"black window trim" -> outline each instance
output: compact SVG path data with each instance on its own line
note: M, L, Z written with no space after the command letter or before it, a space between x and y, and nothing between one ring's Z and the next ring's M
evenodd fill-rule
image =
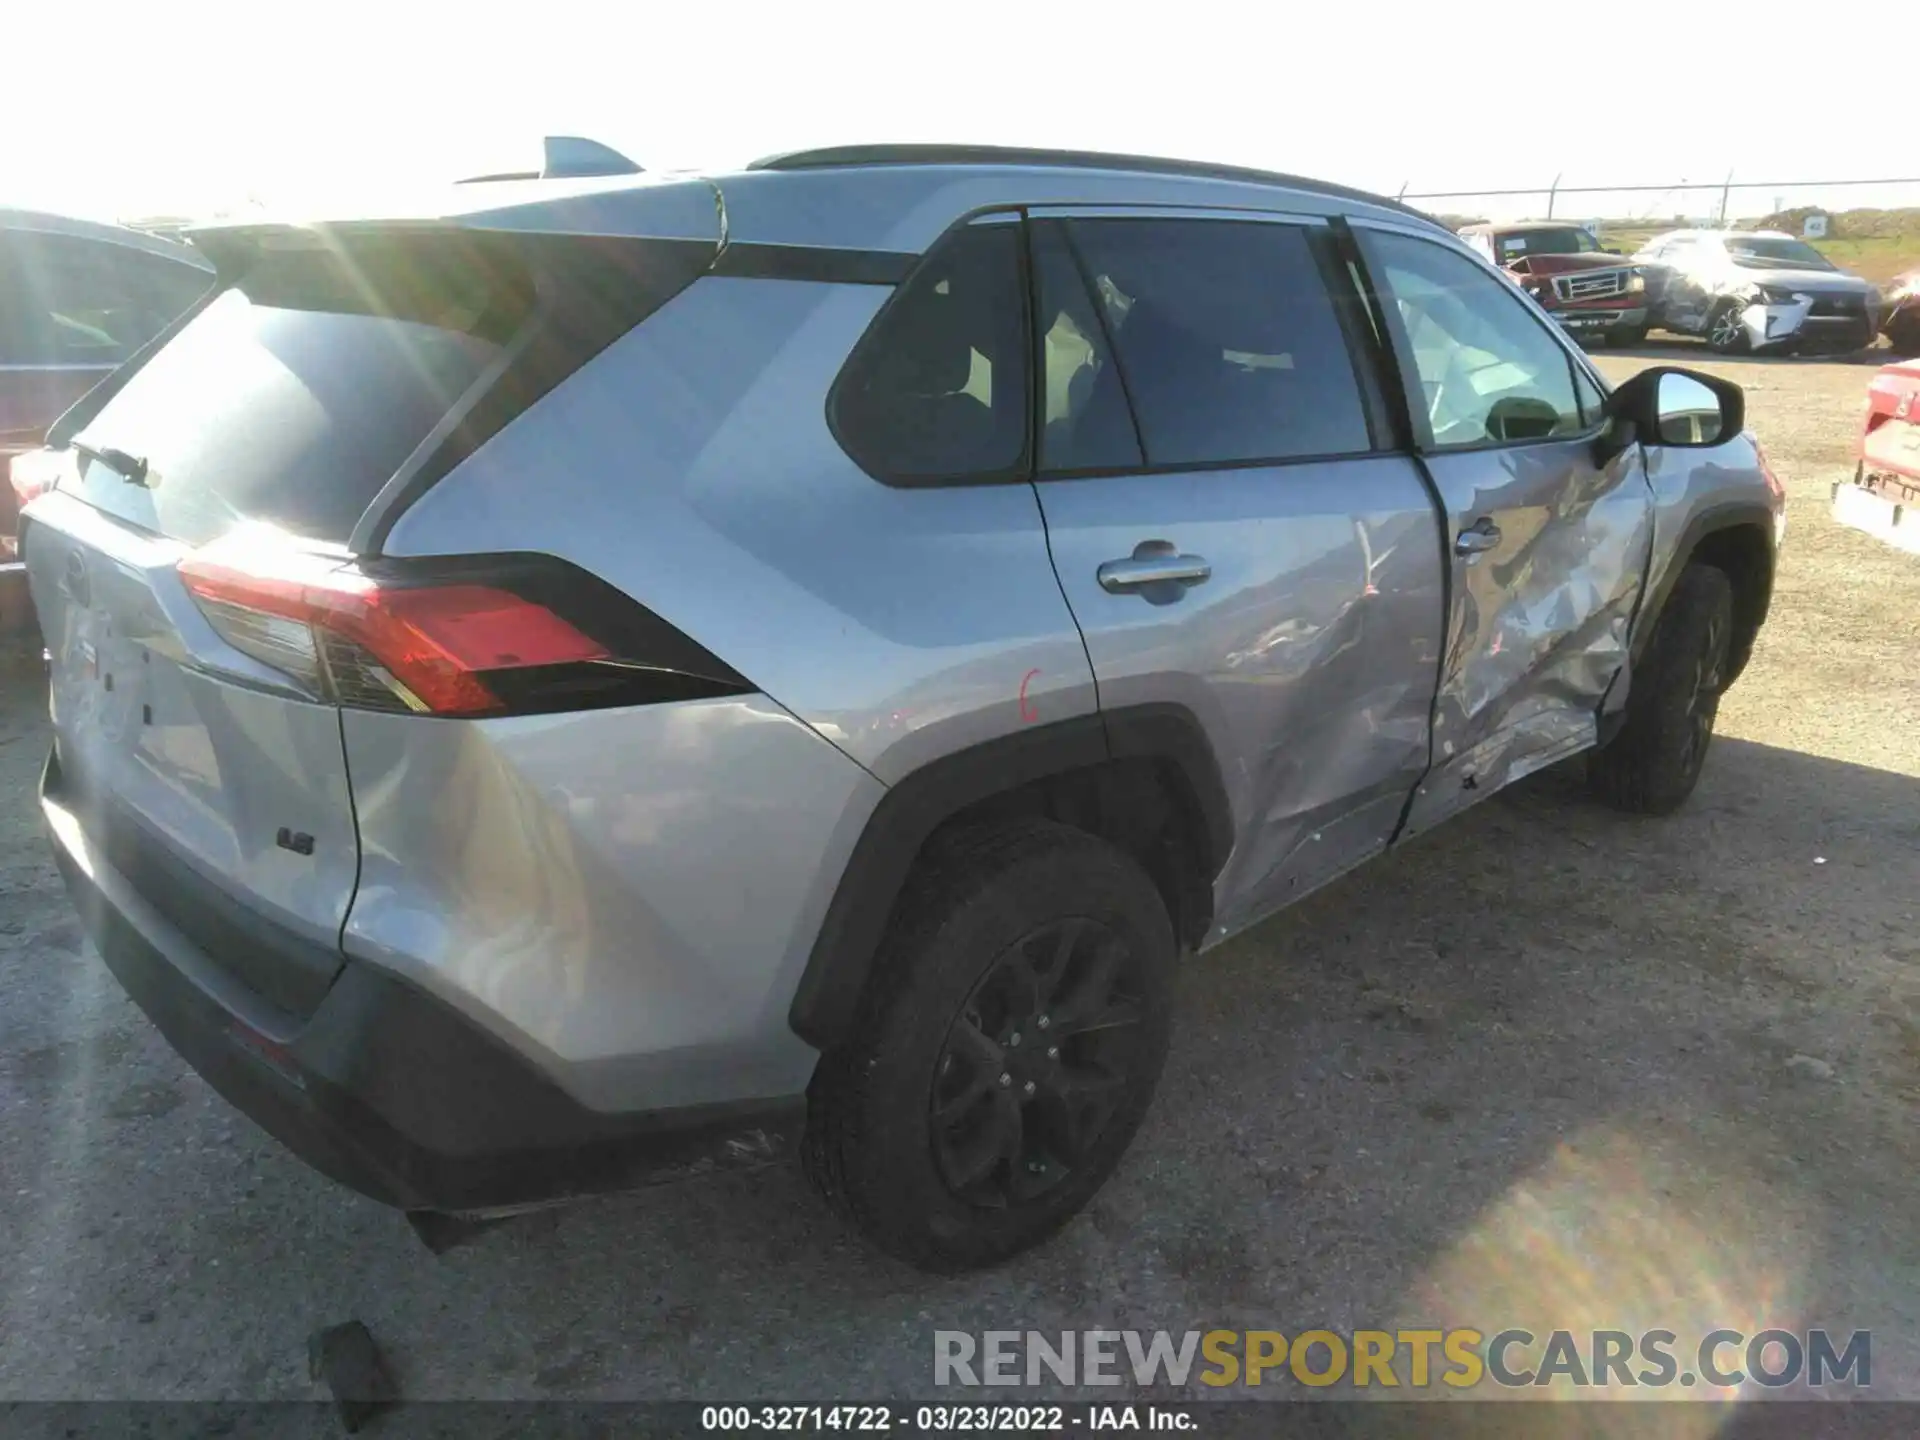
M1372 276L1378 267L1370 264L1364 270L1374 291L1375 311L1384 319L1391 341L1401 391L1413 429L1414 452L1422 456L1460 455L1592 442L1606 430L1605 416L1589 423L1581 405L1582 430L1571 434L1506 441L1487 441L1470 444L1438 445L1433 440L1430 419L1423 406L1414 403L1418 371L1410 342L1396 305L1387 303L1393 298L1390 285ZM1462 241L1450 246L1433 234L1409 227L1355 216L1350 223L1355 232L1376 232L1422 241L1470 260L1498 284L1508 283L1497 269ZM1576 406L1580 405L1578 384L1573 382L1576 370L1585 372L1595 383L1604 400L1612 391L1588 360L1550 320L1528 314L1560 350L1567 363ZM1368 246L1363 238L1359 248L1368 259Z
M1094 284L1084 257L1067 220L1047 216L1036 221L1030 214L1027 226L1027 244L1030 257L1036 225L1042 224L1055 227L1081 286L1082 295L1095 317L1109 362L1113 364L1121 389L1140 462L1137 467L1123 467L1123 473L1144 473L1149 465L1147 449L1134 398L1134 389L1118 347L1105 305ZM1055 467L1047 470L1039 465L1040 451L1036 449L1035 480L1059 478L1066 475L1092 475L1114 473L1110 467ZM1036 374L1036 411L1044 406L1045 374ZM1033 312L1036 347L1044 350L1044 337L1039 334L1037 307Z

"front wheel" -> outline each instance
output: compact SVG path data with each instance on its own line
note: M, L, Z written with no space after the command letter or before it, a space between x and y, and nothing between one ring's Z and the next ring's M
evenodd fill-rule
M1049 821L1023 821L937 840L917 864L876 961L875 977L847 1042L821 1059L809 1092L809 1123L803 1158L808 1175L827 1202L883 1249L925 1270L952 1273L995 1264L1049 1237L1089 1201L1116 1167L1148 1108L1166 1055L1175 944L1171 923L1152 880L1129 856L1093 836Z
M1607 803L1627 812L1660 815L1674 812L1692 793L1704 764L1731 655L1734 592L1726 573L1716 567L1689 563L1672 591L1641 667L1632 674L1624 725L1608 744L1590 755L1587 774L1592 788Z
M1726 300L1717 305L1709 317L1705 333L1708 346L1718 354L1744 354L1750 347L1750 338L1743 318L1745 306L1736 300Z
M1616 347L1634 347L1643 344L1648 337L1649 326L1643 325L1619 327L1609 332L1608 339L1610 345Z

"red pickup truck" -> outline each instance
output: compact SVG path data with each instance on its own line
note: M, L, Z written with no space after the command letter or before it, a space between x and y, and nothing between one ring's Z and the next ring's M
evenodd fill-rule
M1460 237L1501 268L1523 288L1567 331L1581 339L1602 338L1611 344L1635 345L1646 337L1649 316L1643 271L1607 249L1585 228L1569 222L1548 220L1471 224L1458 230Z

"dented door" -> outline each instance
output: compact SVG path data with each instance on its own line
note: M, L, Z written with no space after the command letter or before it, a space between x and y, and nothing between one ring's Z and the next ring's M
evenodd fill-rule
M1543 315L1464 249L1382 226L1363 236L1372 275L1407 385L1422 459L1445 514L1450 586L1445 647L1432 721L1433 763L1409 810L1406 833L1418 833L1506 784L1595 744L1601 711L1623 702L1630 626L1642 593L1652 537L1653 501L1637 446L1601 465L1594 460L1603 395L1583 360L1567 347Z
M1371 366L1356 366L1338 306L1360 303L1329 259L1329 238L1320 222L1278 217L1104 213L1083 219L1066 209L1031 222L1037 325L1044 362L1037 488L1056 572L1083 635L1105 712L1173 705L1197 719L1220 763L1237 844L1216 886L1214 939L1252 922L1386 848L1428 760L1428 718L1442 631L1444 586L1433 508L1417 464L1378 424Z

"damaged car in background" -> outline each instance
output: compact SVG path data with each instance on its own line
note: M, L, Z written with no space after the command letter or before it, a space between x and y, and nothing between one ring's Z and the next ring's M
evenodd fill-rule
M1479 253L1502 268L1561 326L1576 337L1601 339L1612 345L1636 345L1646 338L1649 318L1644 270L1602 246L1591 230L1572 222L1550 220L1470 224L1456 232Z
M1857 450L1856 471L1851 480L1833 484L1832 509L1835 520L1901 549L1920 554L1920 358L1885 365L1870 382Z
M1779 231L1734 232L1687 230L1657 235L1633 258L1646 269L1652 327L1703 338L1716 352L1732 354L1753 352L1846 354L1870 346L1880 328L1881 295L1871 283L1837 268L1810 244Z
M1920 268L1899 276L1886 293L1886 311L1882 321L1882 328L1894 352L1903 357L1920 356Z

